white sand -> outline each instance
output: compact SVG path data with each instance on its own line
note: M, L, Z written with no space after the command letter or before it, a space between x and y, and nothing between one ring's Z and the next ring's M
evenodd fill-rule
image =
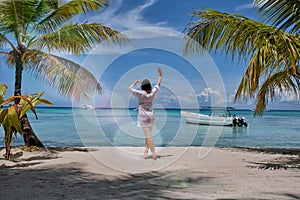
M60 151L53 149L46 151L35 151L31 152L23 151L19 148L13 148L11 161L7 161L0 157L0 199L300 199L300 184L299 155L288 155L261 153L233 148L229 148L177 147L158 148L158 153L162 156L156 160L142 158L143 147L127 147L121 148L111 147L90 148L89 152L64 149ZM5 154L3 149L0 155Z

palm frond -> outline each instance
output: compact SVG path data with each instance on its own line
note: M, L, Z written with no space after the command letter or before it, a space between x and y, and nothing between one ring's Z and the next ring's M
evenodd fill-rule
M20 43L25 41L23 39L25 35L27 27L31 24L34 24L34 16L43 9L37 10L35 4L41 1L35 0L26 0L22 1L16 0L4 0L0 2L0 31L3 35L7 35L9 34L14 37L17 41L17 44L20 45Z
M286 70L278 72L268 77L264 82L260 88L256 98L256 108L254 114L255 115L261 115L263 111L265 111L269 98L272 102L274 99L276 94L276 90L277 88L280 94L281 94L286 91L291 92L300 99L300 80L299 82L300 74L300 66L297 66L297 73L294 73L292 68L289 69L291 70Z
M52 32L58 30L61 26L63 24L74 17L75 16L92 11L97 11L106 6L108 6L108 0L73 0L71 1L70 1L65 4L59 6L58 4L56 8L55 8L45 17L41 20L39 22L35 28L37 32L42 33L42 34Z
M296 65L300 58L299 51L296 50L300 48L300 41L296 38L282 37L281 38L279 34L276 38L276 40L272 38L269 40L273 42L267 42L263 47L257 48L252 56L245 72L236 93L235 100L242 97L245 98L249 97L253 98L260 86L260 82L265 78L267 78L275 73L286 70L290 71L292 70L291 74L298 74Z
M19 15L22 20L22 26L24 33L28 33L30 34L32 30L36 28L36 24L48 15L53 9L57 8L58 1L54 0L27 0L22 4L24 4L19 10Z
M1 50L4 46L5 48L6 43L5 36L4 35L0 33L0 48Z
M16 63L16 57L14 55L13 51L11 51L9 52L4 54L4 52L3 52L5 60L6 60L6 64L10 67L15 67Z
M101 93L102 89L99 83L95 78L88 70L81 66L69 60L50 54L37 50L26 50L24 57L24 63L26 67L23 68L29 71L38 78L43 81L48 81L51 87L58 90L61 95L69 97L73 96L76 99L89 98L90 93Z
M13 44L9 39L9 38L4 35L0 33L0 49L6 47L8 44L12 49L16 50L15 46ZM5 54L8 52L1 52Z
M17 56L19 53L18 49L14 49L8 52L3 52L6 63L8 66L9 67L15 68L18 61L18 57Z
M34 29L36 23L46 16L56 7L52 4L57 4L57 0L26 0L22 1L18 0L2 0L0 3L0 31L5 35L11 34L18 40L18 44L20 44L20 41L25 42L26 38L27 39L25 35L28 34L28 28Z
M199 18L199 20L194 22L190 22L190 27L186 30L187 39L185 47L185 52L190 53L197 52L203 50L210 50L215 49L215 51L220 50L226 53L226 55L230 54L234 57L237 53L242 57L248 54L249 50L251 52L253 45L254 40L253 36L253 32L257 31L257 30L261 24L245 17L238 15L232 15L209 9L205 10L198 11L192 14L193 17Z
M247 58L254 55L258 49L261 51L263 50L265 55L283 55L279 58L288 63L294 63L298 60L300 54L298 50L300 46L300 39L295 35L289 34L274 27L263 24L239 15L233 15L212 10L203 10L192 15L200 18L200 20L193 23L187 32L187 36L188 36L185 47L185 53L191 53L203 50L220 50L234 59L237 55L239 60L243 58ZM266 56L261 62L265 64L269 64L269 56Z
M238 60L243 59L251 58L246 71L238 89L236 97L241 97L241 95L252 97L258 89L261 77L267 77L275 72L281 71L285 68L292 68L296 74L296 64L300 59L300 38L295 35L287 33L274 27L237 15L233 15L212 10L205 10L192 14L200 18L200 20L195 22L187 32L187 36L188 36L185 49L186 53L195 52L203 50L220 50L233 59L237 56Z
M191 14L195 17L200 18L200 20L191 23L190 27L186 31L187 38L185 46L185 54L206 50L210 51L214 49L216 51L220 50L228 56L231 56L233 60L237 56L238 60L243 60L254 54L256 50L265 46L272 47L272 54L276 49L285 50L289 53L292 58L296 53L296 57L300 56L296 48L299 47L299 39L296 35L289 34L275 28L239 15L233 15L213 10L207 9ZM282 44L279 49L275 46L279 44Z
M104 41L108 43L120 44L120 45L127 41L128 41L127 37L123 34L106 26L104 26L98 23L93 23L89 24L85 23L83 24L69 24L62 27L59 31L43 35L42 37L38 38L34 41L30 44L39 49L45 49L49 51L55 50L62 51L75 54L77 55L84 52L91 50L96 44L100 44Z
M263 0L255 0L255 5L257 6L261 6L258 11L258 14L260 14L264 20L265 22L269 22L273 25L279 27L280 29L287 30L289 29L291 33L294 33L299 34L300 32L300 4L299 0L267 0L269 1Z
M23 1L19 2L20 1L10 0L12 1L5 0L4 1L0 1L0 32L4 35L8 33L10 33L14 34L15 38L16 39L18 44L20 44L20 32L18 28L20 27L20 20L18 14L18 5L22 4Z

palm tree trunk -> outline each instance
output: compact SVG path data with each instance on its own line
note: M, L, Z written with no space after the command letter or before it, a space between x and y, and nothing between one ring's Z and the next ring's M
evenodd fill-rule
M35 134L32 128L28 119L27 115L25 115L21 118L20 123L21 121L23 139L24 139L25 146L29 147L33 146L40 147L45 147ZM20 56L18 59L17 57L15 76L15 82L14 95L17 96L21 95L22 77L23 68L23 64ZM17 99L15 103L18 104L20 101L20 99Z
M25 145L28 147L34 146L39 147L44 147L44 145L42 143L35 134L29 122L27 115L25 114L21 119L22 133Z

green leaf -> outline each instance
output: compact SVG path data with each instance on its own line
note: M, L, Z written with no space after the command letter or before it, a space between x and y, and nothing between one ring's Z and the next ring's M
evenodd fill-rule
M10 125L15 128L17 132L22 133L22 130L19 117L16 110L14 106L9 106L8 108L8 112L7 116L10 122Z
M45 99L40 99L40 98L44 93L45 92L41 92L36 95L32 97L28 97L27 100L29 101L23 101L22 103L23 105L22 110L20 114L20 118L25 115L28 111L30 108L34 114L35 114L35 115L37 119L37 114L34 108L36 106L43 103L47 105L52 105L52 103Z
M30 100L33 106L35 106L35 103L34 102L38 100L44 93L45 92L41 92L32 97L32 99Z
M7 110L7 113L4 118L2 124L4 129L5 135L5 141L10 144L11 142L12 144L12 135L17 132L20 132L18 133L22 134L22 131L21 126L17 112L14 106L9 106Z
M45 99L41 99L37 100L37 101L36 105L43 104L49 105L49 106L53 105L51 102Z
M3 121L3 125L2 123L4 129L5 135L5 140L7 143L11 143L12 133L12 128L10 122L9 116L7 115L6 115Z
M7 104L11 102L13 102L17 99L21 99L23 97L21 96L12 96L10 97L5 100L0 104L1 106Z
M20 114L20 118L21 118L31 109L31 105L29 104L27 104L23 106L22 109L21 113Z
M6 92L7 86L3 84L0 84L0 103L1 105L4 101L4 97Z
M19 118L21 118L27 113L30 108L34 114L37 120L38 118L35 108L34 110L34 106L30 103L32 102L30 102L23 107L25 108L22 108L22 110L20 114Z
M3 102L1 103L3 104L0 104L1 105L4 105L14 101L17 99L20 99L26 102L32 106L30 107L33 107L29 99L28 100L26 95L22 95L24 96L12 96L8 98ZM24 102L23 104L25 105Z
M7 109L1 109L0 112L0 126L2 124L5 117L7 115L8 111Z

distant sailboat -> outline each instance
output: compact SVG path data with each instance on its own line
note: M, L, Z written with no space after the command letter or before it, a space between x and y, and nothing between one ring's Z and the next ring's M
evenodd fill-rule
M90 104L85 104L82 108L81 106L81 110L95 110L97 109Z

